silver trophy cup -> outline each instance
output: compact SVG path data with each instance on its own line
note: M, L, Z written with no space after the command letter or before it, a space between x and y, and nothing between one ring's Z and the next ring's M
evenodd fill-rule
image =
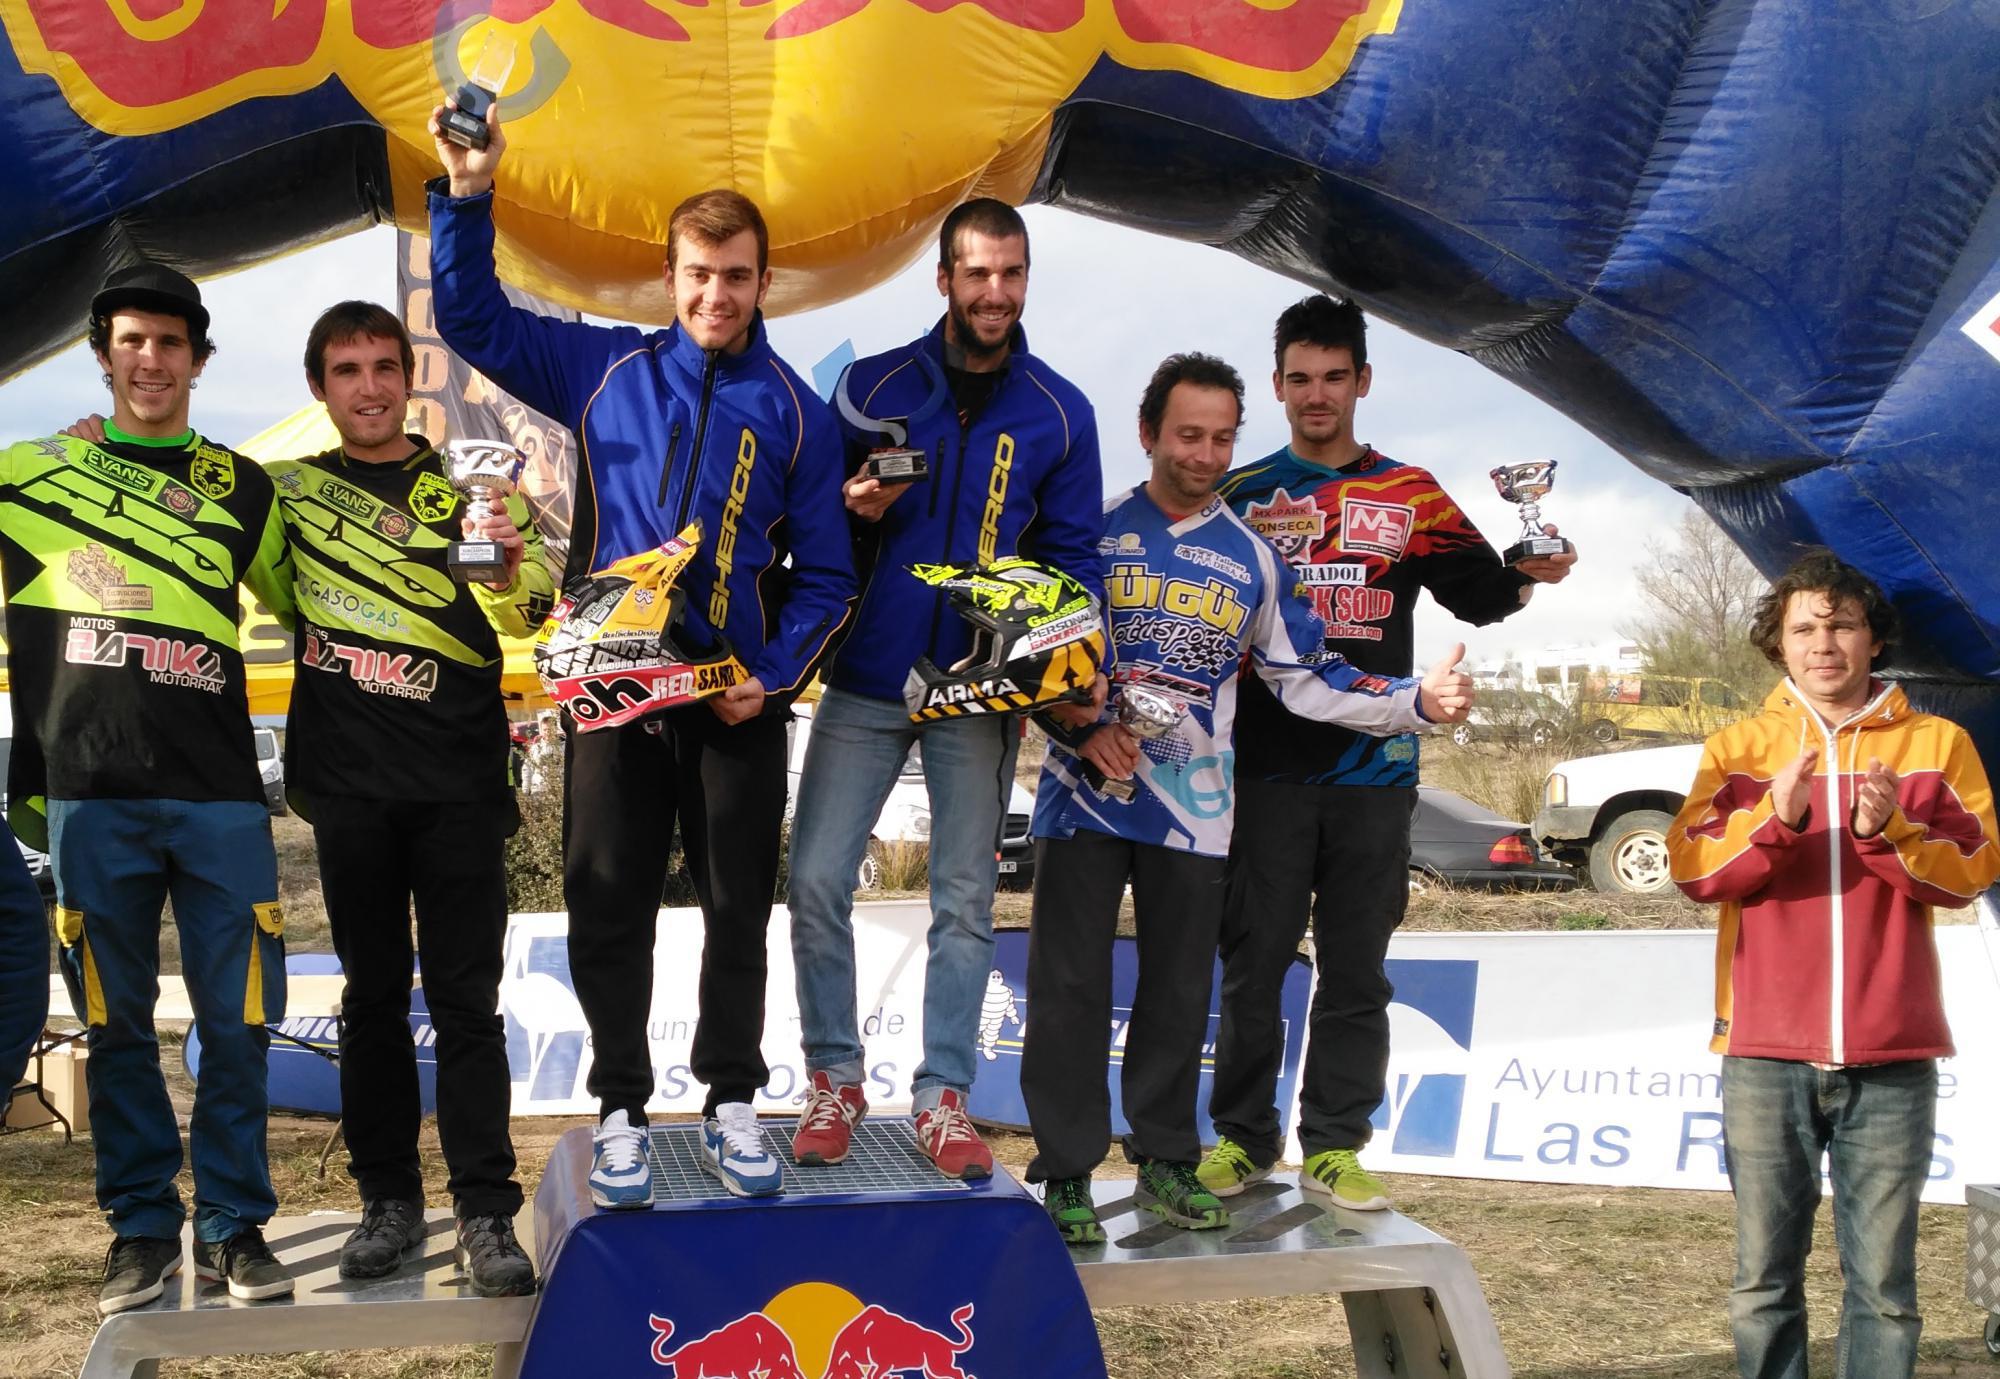
M528 462L525 453L506 441L468 438L448 441L443 454L445 474L452 486L468 498L466 516L476 519L491 515L505 499L516 493ZM447 549L447 566L453 578L462 583L502 583L509 578L504 544L496 540L476 538L451 542Z
M1157 740L1171 735L1188 712L1185 701L1133 683L1121 689L1116 711L1116 721L1140 740ZM1133 780L1107 778L1094 765L1086 762L1086 776L1093 789L1103 796L1130 803L1136 796L1137 786Z
M1501 497L1518 506L1523 525L1521 539L1507 549L1503 557L1506 564L1515 565L1523 560L1561 554L1569 548L1565 538L1547 535L1542 529L1539 500L1552 490L1558 461L1539 460L1495 467L1489 473Z

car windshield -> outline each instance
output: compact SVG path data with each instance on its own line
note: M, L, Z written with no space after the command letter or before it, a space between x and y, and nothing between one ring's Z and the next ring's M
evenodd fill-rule
M260 761L274 759L280 754L275 732L269 729L258 729L255 733L257 756Z

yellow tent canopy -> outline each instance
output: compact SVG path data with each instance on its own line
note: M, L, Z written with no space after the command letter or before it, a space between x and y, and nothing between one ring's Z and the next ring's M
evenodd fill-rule
M293 640L267 608L245 591L242 598L241 643L245 659L249 705L252 716L280 717L287 713L294 672ZM263 464L321 453L339 445L339 437L322 403L314 402L238 445L235 449ZM501 636L503 657L502 690L511 707L538 708L549 704L534 668L531 642ZM0 692L8 686L5 670L0 667Z

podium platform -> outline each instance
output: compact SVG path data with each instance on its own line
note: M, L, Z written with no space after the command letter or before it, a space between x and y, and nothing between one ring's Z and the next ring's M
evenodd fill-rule
M185 1232L183 1265L158 1301L103 1320L80 1370L81 1379L154 1379L159 1358L496 1343L494 1375L506 1379L514 1373L536 1298L484 1299L473 1293L455 1263L452 1213L439 1209L427 1213L430 1233L422 1248L388 1279L357 1281L338 1277L337 1250L361 1218L354 1213L278 1218L266 1225L266 1241L296 1278L292 1298L251 1303L231 1299L223 1285L198 1279L192 1270L191 1231ZM521 1239L532 1254L535 1248L524 1220Z
M1230 1229L1189 1233L1160 1221L1131 1198L1131 1178L1101 1178L1094 1189L1110 1241L1082 1249L1062 1246L1035 1195L1003 1172L980 1184L942 1178L919 1152L909 1120L876 1116L860 1125L848 1163L826 1169L786 1164L784 1196L737 1200L701 1167L697 1125L655 1126L651 1146L658 1202L649 1211L601 1212L589 1202L590 1130L572 1129L559 1140L521 1234L544 1282L539 1298L476 1298L455 1268L449 1212L433 1211L427 1247L389 1279L355 1282L337 1277L337 1249L359 1217L349 1214L275 1219L266 1237L299 1282L292 1300L240 1304L184 1266L159 1302L104 1320L81 1371L85 1379L152 1379L161 1357L493 1343L498 1378L589 1375L684 1379L760 1375L764 1379L993 1379L1030 1372L1040 1379L1103 1379L1103 1361L1089 1308L1320 1293L1341 1295L1360 1379L1507 1379L1509 1372L1486 1301L1463 1251L1399 1213L1336 1210L1286 1176L1256 1185L1231 1201ZM766 1122L769 1143L788 1145L790 1124Z
M1325 1197L1300 1188L1296 1175L1285 1174L1254 1185L1225 1202L1233 1220L1224 1230L1192 1232L1165 1223L1133 1200L1131 1179L1097 1179L1093 1189L1109 1240L1103 1245L1071 1247L1076 1269L1092 1307L1151 1305L1318 1293L1338 1293L1347 1317L1359 1379L1506 1379L1510 1372L1488 1304L1467 1256L1448 1240L1394 1211L1361 1212L1332 1208Z

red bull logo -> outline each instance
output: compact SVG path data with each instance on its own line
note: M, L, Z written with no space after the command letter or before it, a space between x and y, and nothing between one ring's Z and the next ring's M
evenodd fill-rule
M404 228L423 228L422 180L436 171L426 124L431 107L463 79L467 57L495 30L512 37L518 55L504 107L515 174L501 179L503 258L519 285L568 305L645 321L672 316L660 271L659 237L671 206L697 189L733 185L763 206L779 273L768 305L779 311L840 299L885 278L928 243L947 206L976 190L1019 201L1033 188L1057 108L1103 57L1134 69L1184 72L1244 93L1285 100L1313 95L1341 79L1363 40L1395 31L1402 0L600 0L0 0L0 17L24 71L48 76L80 117L113 134L151 134L187 125L248 99L299 95L335 77L387 132L394 201ZM725 87L730 119L716 118ZM880 152L893 130L896 157Z
M675 1379L977 1379L960 1360L975 1344L973 1303L952 1310L947 1332L879 1305L864 1305L852 1294L830 1283L807 1283L785 1290L762 1308L695 1338L674 1344L678 1326L671 1318L649 1315L651 1358Z

